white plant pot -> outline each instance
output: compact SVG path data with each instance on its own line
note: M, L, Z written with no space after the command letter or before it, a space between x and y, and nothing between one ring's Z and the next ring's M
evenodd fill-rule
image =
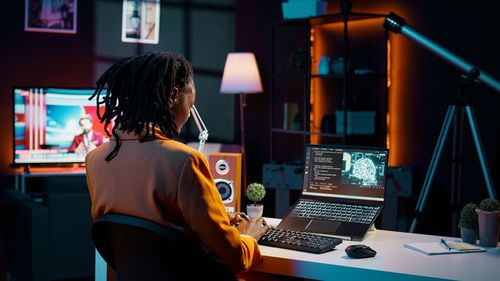
M263 207L265 207L261 204L249 204L246 206L247 214L251 219L256 218L262 217L263 213Z

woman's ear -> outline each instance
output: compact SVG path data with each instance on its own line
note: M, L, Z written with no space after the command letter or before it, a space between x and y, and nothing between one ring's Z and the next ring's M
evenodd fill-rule
M178 101L180 94L181 94L179 88L175 87L173 87L171 97L169 99L169 107L173 107Z

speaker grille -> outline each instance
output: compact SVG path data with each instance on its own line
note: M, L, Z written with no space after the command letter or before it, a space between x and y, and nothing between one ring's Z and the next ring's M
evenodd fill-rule
M218 191L222 198L222 199L224 202L231 199L232 197L232 181L225 180L221 179L215 179L214 181Z

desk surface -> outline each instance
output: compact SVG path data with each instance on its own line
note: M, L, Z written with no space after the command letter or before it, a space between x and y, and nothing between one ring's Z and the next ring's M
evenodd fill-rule
M500 273L500 248L487 248L487 252L429 256L403 247L404 242L425 242L438 241L443 237L429 235L377 230L368 232L362 242L343 241L335 250L322 254L313 254L266 246L260 246L264 259L263 263L257 266L253 270L263 272L321 280L340 280L348 278L349 281L358 280L422 280L441 279L464 280L498 280ZM354 259L347 257L344 250L350 244L366 244L377 251L377 255L373 258L363 259ZM268 223L276 225L280 220L267 218ZM460 238L447 238L452 240Z

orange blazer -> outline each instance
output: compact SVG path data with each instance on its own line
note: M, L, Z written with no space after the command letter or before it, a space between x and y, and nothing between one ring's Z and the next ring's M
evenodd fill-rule
M86 157L86 174L92 205L92 216L94 220L109 212L134 216L150 220L163 225L167 222L188 228L198 236L205 247L209 249L230 269L236 273L247 271L252 265L260 262L262 258L257 242L253 237L239 234L238 230L231 226L220 195L216 188L206 159L203 154L179 142L160 136L157 130L157 139L140 143L137 136L133 134L122 134L120 151L111 161L106 162L105 158L116 145L113 139L90 152Z

